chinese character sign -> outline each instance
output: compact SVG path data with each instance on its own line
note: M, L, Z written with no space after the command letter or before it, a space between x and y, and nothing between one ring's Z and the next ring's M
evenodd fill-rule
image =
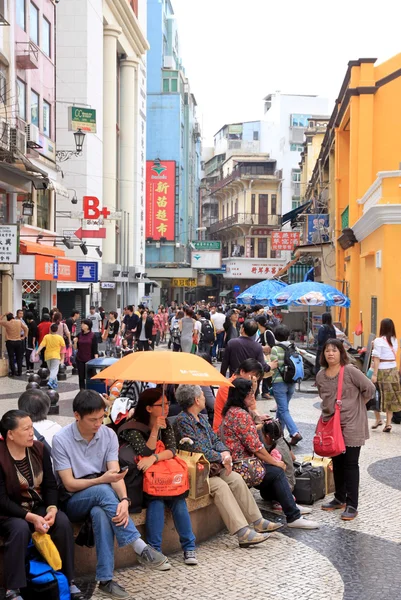
M300 232L291 232L283 231L281 232L273 232L271 235L271 250L288 250L292 251L295 246L299 245L300 237Z
M8 225L0 225L0 264L14 264L18 263L19 243L19 236L18 225L12 224Z
M146 181L146 238L152 237L155 241L163 237L170 241L174 241L175 237L175 165L175 161L162 161L158 164L147 160Z

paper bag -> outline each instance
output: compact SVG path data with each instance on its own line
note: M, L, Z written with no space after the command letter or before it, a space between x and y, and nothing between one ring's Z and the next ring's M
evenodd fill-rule
M302 463L309 462L315 467L324 467L325 477L326 494L330 494L335 492L335 488L333 470L333 463L331 458L315 456L304 456Z
M189 452L181 450L179 450L177 455L186 462L188 468L190 489L189 492L189 498L194 499L198 499L209 494L210 493L209 486L209 478L210 464L202 453Z

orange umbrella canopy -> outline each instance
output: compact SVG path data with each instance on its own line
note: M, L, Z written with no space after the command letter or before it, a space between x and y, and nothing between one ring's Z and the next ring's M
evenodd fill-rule
M231 383L204 359L194 354L173 352L136 352L119 360L95 375L92 379L113 379L161 383L186 384L231 386Z

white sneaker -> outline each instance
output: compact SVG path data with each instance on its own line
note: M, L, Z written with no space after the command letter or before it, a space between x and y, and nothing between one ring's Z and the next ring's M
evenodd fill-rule
M287 527L291 528L310 529L319 529L320 527L319 523L315 521L305 519L304 517L300 517L300 518L290 523L287 523Z
M313 508L304 506L296 505L296 506L300 511L301 515L305 515L310 514L312 513L312 509Z

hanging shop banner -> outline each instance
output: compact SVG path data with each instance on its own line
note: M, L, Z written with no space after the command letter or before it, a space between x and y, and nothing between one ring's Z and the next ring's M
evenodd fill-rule
M72 107L68 107L68 127L69 131L76 131L80 129L86 133L96 133L96 110L91 108L75 106L70 106Z
M312 215L307 215L307 238L309 243L319 244L323 242L327 242L330 241L329 216L328 214L316 214Z
M39 255L35 255L35 279L39 281L57 280L62 281L76 281L76 262L72 260L61 258L56 259L52 257Z
M197 287L197 279L187 278L174 278L173 277L171 286L174 287Z
M19 226L16 224L8 224L6 225L0 225L0 264L17 264L19 260Z
M175 161L162 161L155 163L152 161L147 161L146 178L146 237L155 240L159 240L164 237L166 241L174 241L175 237L175 195L176 165Z
M292 232L283 231L279 232L271 232L271 250L293 250L295 246L299 245L300 237L300 232Z

